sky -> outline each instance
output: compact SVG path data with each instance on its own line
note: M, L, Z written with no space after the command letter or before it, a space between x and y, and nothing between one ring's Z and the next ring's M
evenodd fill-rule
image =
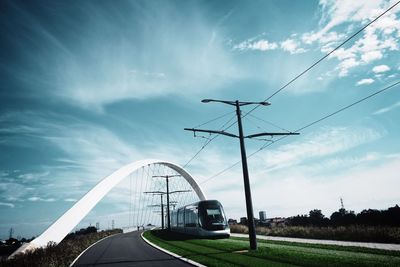
M157 158L183 165L201 148L206 140L183 130L223 115L227 115L201 127L207 129L218 129L234 115L233 107L216 103L202 104L201 99L207 98L249 101L262 101L396 2L383 0L351 1L340 0L300 1L17 1L3 0L0 5L0 238L7 238L11 226L15 235L28 237L39 234L103 178L124 165L134 161L149 158ZM400 203L400 141L400 90L397 86L306 129L298 136L291 136L269 146L248 159L254 211L266 210L268 217L284 217L307 213L313 209L321 209L326 216L340 208L340 197L344 202L345 208L357 212L367 208L384 209ZM398 81L399 73L400 6L397 6L296 81L270 99L271 105L258 108L243 120L245 134L269 131L294 131L309 123ZM214 175L240 160L239 140L220 136L208 145L186 168L200 184L209 199L217 199L223 204L227 217L237 219L246 215L241 164L209 180ZM126 185L122 185L103 200L82 224L94 223L100 215L110 217L127 211ZM251 154L270 141L246 140L247 153ZM237 129L233 126L229 131L236 133ZM252 107L243 107L244 113Z

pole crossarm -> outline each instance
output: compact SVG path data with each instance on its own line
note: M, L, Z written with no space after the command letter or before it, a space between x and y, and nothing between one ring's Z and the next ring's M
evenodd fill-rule
M165 194L168 192L156 191L147 191L142 193L148 194L152 194L156 195L159 194L157 195Z
M191 192L191 190L178 190L169 192L171 194L176 193ZM172 201L169 202L172 203Z
M178 177L183 175L156 175L151 177L156 178L168 178L166 179L173 177Z
M260 133L244 136L244 138L251 138L263 136L275 136L294 135L299 135L299 133L287 132L289 133L281 132L274 132L268 133L270 132L266 132L264 133ZM210 130L199 129L191 128L184 128L184 130L196 132L202 132L218 134L225 135L230 137L239 138L239 136L224 131Z
M246 136L243 138L251 138L263 136L276 136L293 135L299 135L299 133L295 133L291 132L287 133L280 133L274 132L276 133L271 133L265 132L267 133L259 133Z
M230 137L239 138L239 136L224 131L210 130L199 129L189 128L184 128L184 130L189 131L193 131L194 133L197 132L202 132L218 134L225 135Z
M207 99L203 99L201 102L203 103L216 102L227 104L229 105L236 106L238 102L239 107L240 106L251 105L255 104L258 105L262 105L266 106L271 105L269 102L265 101L260 102L246 101L233 101L223 100Z

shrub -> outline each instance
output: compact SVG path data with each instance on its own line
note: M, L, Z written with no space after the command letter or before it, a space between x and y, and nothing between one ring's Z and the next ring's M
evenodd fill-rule
M24 267L64 267L62 266L68 267L79 254L93 243L107 236L114 234L121 233L123 230L117 229L115 230L111 230L95 233L91 233L83 235L75 235L65 239L57 245L53 242L49 242L46 248L41 248L22 254L18 254L12 259L8 260L4 259L0 260L0 266L9 267L13 266Z

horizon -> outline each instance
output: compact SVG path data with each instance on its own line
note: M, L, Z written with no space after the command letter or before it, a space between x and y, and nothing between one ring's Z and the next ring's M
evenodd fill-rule
M303 1L170 1L28 1L1 1L0 16L1 33L0 152L0 238L7 238L10 227L14 228L15 236L38 236L98 182L119 168L131 162L148 158L158 158L176 163L192 174L209 198L220 200L228 218L239 218L246 214L241 164L214 176L240 160L239 143L234 139L222 136L211 142L188 164L190 160L212 136L193 138L193 133L182 130L216 119L201 128L217 130L235 115L233 107L216 103L201 103L201 99L263 101L269 98L270 106L261 106L242 119L245 135L266 131L293 131L399 81L400 6L394 8L287 87L275 94L283 86L396 2L389 0L373 0L356 2L327 0ZM400 90L399 85L301 131L299 136L290 136L280 141L246 140L247 155L255 154L248 159L254 214L264 210L271 217L286 217L306 214L313 209L320 209L325 216L339 209L341 197L346 208L357 213L364 209L386 209L399 204L400 143L398 139L400 132ZM102 228L115 219L117 227L126 224L130 198L124 197L129 186L126 180L115 188L77 225L77 229L98 222ZM238 133L235 125L228 132ZM243 113L254 108L245 106Z

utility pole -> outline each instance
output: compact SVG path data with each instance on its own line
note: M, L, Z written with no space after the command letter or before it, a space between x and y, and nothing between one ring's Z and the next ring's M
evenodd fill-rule
M158 191L151 191L149 192L143 192L146 194L160 195L160 202L161 200L160 205L152 205L148 206L151 207L160 206L161 208L161 225L162 229L166 228L164 226L164 208L163 199L163 195L167 193L166 192Z
M11 227L9 231L9 239L12 239L13 237L14 229Z
M247 105L260 105L267 106L271 104L268 102L244 102L236 100L236 101L215 100L211 99L205 99L201 101L202 103L217 102L226 104L234 106L236 108L236 112L238 125L238 131L239 135L232 134L224 131L208 130L190 128L186 128L183 130L193 131L194 133L199 132L204 132L225 135L231 137L238 138L240 142L241 155L243 175L245 195L247 215L249 232L250 250L257 250L257 243L255 229L254 217L252 201L248 170L247 159L244 138L253 138L263 136L288 135L297 135L300 133L294 133L290 132L286 133L277 133L273 132L269 133L260 133L244 136L243 131L241 111L240 107Z
M154 178L162 178L166 179L166 187L167 193L166 191L167 197L167 229L170 230L170 209L169 192L169 178L180 176L182 175L161 175L159 176L151 176Z
M161 197L161 204L159 205L150 205L153 206L161 206L161 214L162 220L161 218L162 224L162 229L164 229L165 228L164 223L164 212L163 195L167 194L167 200L169 195L170 194L186 192L190 192L190 190L176 190L178 191L166 192L161 191L157 191L143 192L146 194L160 195ZM177 201L171 201L172 204L173 202L176 206ZM170 224L168 223L168 230L170 230ZM170 216L169 218L169 213L168 211L168 221L169 223Z
M143 192L146 194L160 195L161 199L161 201L160 205L151 205L148 207L161 207L161 229L164 229L164 206L163 195L167 194L165 192L157 191L152 191L150 192Z

